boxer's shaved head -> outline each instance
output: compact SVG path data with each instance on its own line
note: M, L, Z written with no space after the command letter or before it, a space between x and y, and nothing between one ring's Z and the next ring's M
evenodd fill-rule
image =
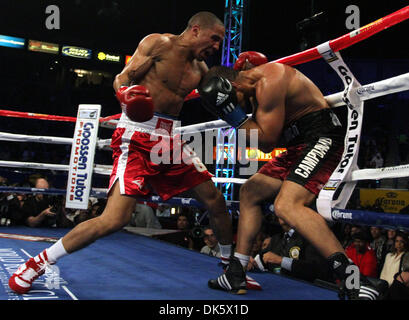
M211 28L215 25L219 25L223 27L224 27L224 24L217 16L210 12L205 11L201 11L192 16L189 20L187 25L186 30L191 29L194 25L198 25L204 29Z

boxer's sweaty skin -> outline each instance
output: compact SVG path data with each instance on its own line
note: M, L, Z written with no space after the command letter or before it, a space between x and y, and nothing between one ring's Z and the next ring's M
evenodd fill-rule
M155 108L155 112L176 116L180 113L185 97L194 89L198 86L202 78L209 68L203 60L212 55L219 47L224 36L224 27L217 25L210 29L202 29L200 38L187 38L183 35L159 34L152 34L144 38L139 44L137 49L125 68L116 78L114 85L115 91L122 85L131 85L138 84L147 87L153 100Z
M306 77L300 72L295 69L282 64L272 63L268 63L252 69L240 72L239 76L233 83L237 90L237 95L240 105L250 105L253 112L253 120L248 121L240 128L246 130L249 135L249 129L257 129L259 133L259 145L262 151L269 152L274 148L281 134L283 127L309 113L329 107L323 95L313 82Z

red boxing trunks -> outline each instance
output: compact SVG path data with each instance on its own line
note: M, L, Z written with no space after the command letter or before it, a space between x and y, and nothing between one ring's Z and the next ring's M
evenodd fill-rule
M338 165L343 153L344 147L345 130L336 116L331 109L323 109L318 111L307 114L283 128L282 138L287 150L271 160L257 172L265 175L282 180L287 180L292 181L304 187L317 196Z
M109 190L118 179L120 187L120 193L124 195L141 196L147 196L154 192L166 200L211 179L212 176L194 152L178 136L174 136L174 131L177 121L165 115L157 114L149 121L141 123L131 122L124 113L123 113L116 129L113 134L111 144L114 162L109 184ZM163 161L157 161L159 156Z

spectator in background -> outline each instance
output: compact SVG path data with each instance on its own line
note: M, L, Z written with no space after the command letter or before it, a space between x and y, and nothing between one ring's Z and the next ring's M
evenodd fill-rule
M171 213L171 207L166 205L158 205L157 209L156 210L156 216L159 217L170 217Z
M364 228L362 226L358 225L347 224L344 226L343 237L342 242L341 242L344 248L344 249L350 246L353 242L353 235L356 233L365 231L364 230Z
M279 269L280 273L288 275L311 282L316 279L320 279L326 281L333 281L332 273L325 258L304 238L282 220L278 219L283 232L271 236L271 238L266 238L262 245L264 248L260 254L250 260L247 270L258 269L262 271L269 271L274 272Z
M214 233L212 227L208 226L203 229L203 240L205 244L206 245L201 248L200 252L211 256L221 257L219 244L217 239Z
M347 223L345 224L344 225L342 229L340 241L344 249L349 246L352 242L351 232L352 226L352 225Z
M180 246L190 249L194 249L195 244L192 238L192 234L191 233L193 225L187 206L182 208L186 209L179 214L178 215L176 221L176 228L180 232L173 234L171 238L167 241Z
M358 232L353 234L353 243L347 247L345 251L348 257L358 266L361 273L365 276L374 278L378 277L377 270L377 261L375 252L369 245L369 239L368 235L364 232Z
M30 227L56 227L56 223L57 211L52 208L53 202L53 198L40 193L36 193L36 194L28 196L22 207L23 216L23 220L26 225ZM34 184L34 188L45 189L49 189L49 184L47 179L41 177L35 179Z
M0 176L0 186L8 186L8 179L2 176Z
M400 271L400 266L402 259L404 255L408 250L408 237L404 232L396 231L395 242L393 251L387 254L385 260L381 273L380 278L387 281L390 286L394 280L394 275Z
M73 221L69 219L69 214L74 210L65 208L66 198L60 195L59 199L60 201L56 204L53 205L55 206L57 213L56 224L58 228L71 228L75 225Z
M189 231L192 227L191 220L190 222L191 218L186 212L183 212L178 215L176 223L177 227L178 230Z
M385 258L387 253L386 248L386 238L382 233L382 229L378 227L373 226L370 228L370 232L373 240L370 242L370 246L375 252L377 260L377 276L379 276L383 266L384 260Z
M395 242L396 230L392 229L387 229L386 249L387 254L388 253L393 251L394 249Z
M370 167L373 168L379 168L383 167L384 161L380 152L376 151L371 160L370 161Z
M19 225L24 224L24 217L21 209L23 205L26 198L26 194L6 193L2 192L0 195L0 225L2 226ZM0 177L0 186L8 186L8 181L6 178ZM13 184L12 187L16 187L21 186L18 184Z
M132 217L130 223L131 226L138 227L146 228L161 229L162 227L155 214L153 209L150 206L139 203L136 203L134 211L132 214Z
M407 271L403 271L398 273L394 276L394 279L388 290L384 296L383 300L409 300L409 268Z
M254 241L250 256L254 258L257 255L261 252L263 245L264 240L268 237L263 233L265 232L260 231L256 236L256 237Z
M375 153L371 159L369 165L370 168L382 168L384 164L384 160L382 157L381 153L377 151L375 151ZM380 186L380 180L370 180L368 183L368 187L371 188L376 188Z
M362 226L358 225L352 225L351 228L351 232L350 232L352 240L354 235L355 234L361 232L365 232L364 228Z

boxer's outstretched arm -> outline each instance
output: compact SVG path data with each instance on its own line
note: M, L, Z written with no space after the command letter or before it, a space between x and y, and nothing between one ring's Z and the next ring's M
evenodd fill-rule
M161 47L165 45L167 41L169 41L168 37L161 34L151 34L142 39L137 48L135 52L124 68L121 73L116 76L113 85L115 92L122 86L129 86L131 81L137 82L141 80L150 69L154 63L156 59Z

